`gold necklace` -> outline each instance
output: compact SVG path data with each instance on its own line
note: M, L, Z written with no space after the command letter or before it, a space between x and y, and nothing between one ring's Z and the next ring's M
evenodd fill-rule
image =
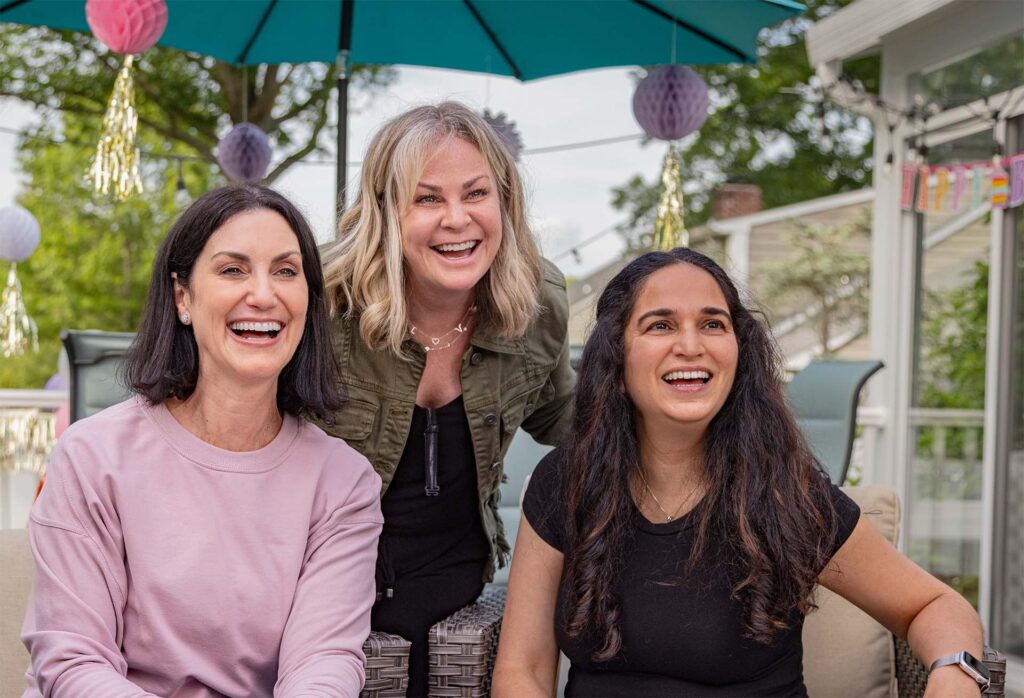
M451 348L462 336L469 328L468 320L471 314L476 311L476 305L471 305L460 322L453 328L445 333L437 337L432 337L420 333L415 325L409 324L409 330L410 334L415 337L422 336L427 336L429 340L430 346L421 341L419 342L426 352L435 351L441 351ZM455 333L455 337L442 346L441 343L449 336Z
M673 514L669 514L661 504L649 485L643 472L642 466L638 466L638 472L646 490L660 511L666 518L666 522L672 522L678 517L679 513L691 498L696 491L695 487L682 501Z

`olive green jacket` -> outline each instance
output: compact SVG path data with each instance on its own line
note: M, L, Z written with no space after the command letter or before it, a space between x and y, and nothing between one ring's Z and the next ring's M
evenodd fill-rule
M571 367L567 334L568 305L564 278L554 265L546 261L540 297L542 309L522 338L499 338L482 328L476 331L462 360L461 377L464 404L474 447L481 519L490 545L490 562L485 566L484 581L492 580L495 559L504 567L510 551L497 510L503 473L503 458L517 429L522 427L541 443L556 444L568 433L576 375ZM393 478L409 434L417 390L425 364L425 351L409 335L402 346L411 360L396 357L392 351L372 351L360 338L357 320L334 319L333 339L348 400L335 425L324 428L365 455L383 480L382 495Z

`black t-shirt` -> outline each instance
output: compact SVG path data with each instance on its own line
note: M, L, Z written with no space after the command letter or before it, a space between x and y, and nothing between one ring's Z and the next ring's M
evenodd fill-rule
M592 633L570 638L565 631L566 587L560 584L555 623L557 645L571 661L566 696L806 696L802 670L802 616L795 611L786 630L777 631L770 646L743 638L744 618L742 605L731 597L732 579L725 556L728 547L711 544L690 578L682 583L695 535L690 515L665 524L652 524L634 508L633 535L623 554L622 575L615 592L621 604L619 624L624 649L612 661L596 662L591 657L600 644ZM523 514L541 537L556 549L566 552L562 539L567 506L561 470L565 467L565 448L560 448L548 454L535 469L523 502ZM836 487L831 488L838 515L838 533L830 544L833 555L849 537L859 518L859 507Z

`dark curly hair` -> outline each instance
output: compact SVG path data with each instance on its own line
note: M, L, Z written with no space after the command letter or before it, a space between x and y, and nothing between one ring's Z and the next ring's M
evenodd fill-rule
M199 370L199 353L192 328L178 322L172 273L187 288L196 261L211 236L232 217L243 212L264 209L276 212L285 219L298 241L308 292L307 314L302 337L294 354L278 378L277 403L282 412L332 423L345 401L338 387L338 368L330 338L329 319L320 259L314 236L303 215L287 198L270 188L253 184L238 184L219 188L200 196L174 223L156 256L147 298L139 330L126 356L122 369L125 384L152 403L159 403L171 397L182 399L189 397L195 389Z
M731 314L739 350L734 384L723 406L707 427L702 455L708 490L691 514L695 521L695 542L685 575L693 573L703 556L709 555L709 540L722 541L730 554L733 597L744 605L745 637L768 644L776 631L788 627L794 611L804 614L814 607L812 593L821 570L828 564L831 552L826 542L835 536L838 524L827 481L791 414L782 389L782 361L765 323L744 305L733 282L715 261L691 249L679 248L671 251L646 253L628 264L608 285L598 301L595 326L583 352L576 391L574 423L567 445L567 467L564 472L568 503L565 585L568 591L565 631L575 638L588 629L603 643L593 656L596 661L607 661L621 652L622 640L618 626L620 606L614 591L631 528L631 481L641 465L634 404L624 390L624 332L638 295L650 274L672 264L690 264L710 274L721 288Z

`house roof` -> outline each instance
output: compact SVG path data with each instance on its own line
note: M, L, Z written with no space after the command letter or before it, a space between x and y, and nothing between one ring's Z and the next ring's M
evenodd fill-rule
M858 0L814 24L807 32L807 47L811 65L843 60L874 52L885 36L932 13L954 4L961 4L959 0Z
M707 226L714 234L726 235L748 231L753 227L800 217L811 214L868 202L873 200L876 195L872 187L819 198L766 210L755 213L719 221L711 220Z

